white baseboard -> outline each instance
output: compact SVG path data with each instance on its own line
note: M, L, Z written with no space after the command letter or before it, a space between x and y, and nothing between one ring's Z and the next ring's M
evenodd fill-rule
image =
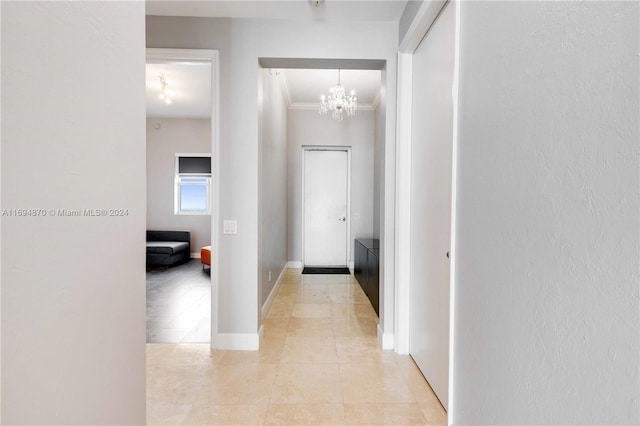
M377 326L377 339L379 344L383 350L394 350L394 338L393 334L389 333L384 333L379 323Z
M260 338L260 333L219 333L215 335L212 344L212 349L217 350L232 350L255 351L259 350Z
M288 262L286 266L291 269L302 269L303 267L302 261L288 261Z
M199 252L195 253L191 253L190 256L191 258L200 259L201 257L201 253Z
M272 304L274 298L281 283L287 269L287 264L285 264L278 277L269 295L266 300L261 309L261 320L264 320Z

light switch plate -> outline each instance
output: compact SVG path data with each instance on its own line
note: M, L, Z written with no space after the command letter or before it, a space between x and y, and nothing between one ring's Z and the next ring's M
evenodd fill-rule
M226 234L237 234L237 221L233 220L224 220L223 223L223 233Z

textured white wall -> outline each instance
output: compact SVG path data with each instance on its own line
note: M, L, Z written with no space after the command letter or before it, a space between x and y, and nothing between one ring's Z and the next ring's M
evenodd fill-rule
M639 329L639 150L638 99L639 3L599 2L461 2L461 12L457 248L453 422L459 424L640 424Z
M119 217L17 217L2 217L2 424L145 424L145 181L145 97L144 4L137 2L2 2L2 209L128 209L128 215Z
M288 212L289 222L288 261L302 261L302 145L351 146L351 230L349 246L349 260L353 262L354 238L371 238L373 233L374 147L375 116L373 111L358 111L355 117L345 118L343 122L334 121L330 115L320 116L317 110L299 109L290 109L288 119L288 137L289 141L288 156L289 189Z
M211 119L181 119L147 118L147 142L146 146L147 162L147 229L154 230L187 230L191 232L191 252L200 254L200 248L211 244L211 215L175 215L174 210L174 203L175 153L211 153ZM159 129L154 128L156 124L160 125Z
M264 304L274 286L277 278L287 264L287 107L280 78L276 73L272 73L266 69L260 71L262 97L260 115L260 139L259 143L260 151L260 193L259 222L259 270L260 308ZM271 271L271 279L268 278Z
M390 82L395 82L398 25L393 22L352 22L348 25L324 22L297 22L272 20L158 17L147 17L147 47L220 49L221 82L220 175L220 219L234 219L238 221L238 234L233 236L220 234L219 309L218 315L219 331L224 333L256 335L259 322L258 202L259 198L258 107L258 59L262 57L383 59L387 61L387 77ZM395 144L395 114L386 114L385 149L392 152ZM387 105L391 110L395 110L395 83L387 88ZM388 227L381 232L393 242L393 229ZM393 176L394 160L386 164L388 176ZM385 190L393 191L393 185L385 183Z

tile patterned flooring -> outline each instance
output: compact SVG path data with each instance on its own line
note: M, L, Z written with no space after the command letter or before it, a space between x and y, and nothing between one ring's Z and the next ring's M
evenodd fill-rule
M147 420L149 424L230 425L438 425L447 423L446 413L410 357L379 349L376 339L377 316L352 275L301 275L299 270L290 270L286 273L263 325L264 338L259 351L209 351L209 344L147 344Z
M147 343L210 343L210 328L211 296L210 273L208 269L204 270L198 259L193 259L181 265L165 269L152 270L146 273L147 327Z

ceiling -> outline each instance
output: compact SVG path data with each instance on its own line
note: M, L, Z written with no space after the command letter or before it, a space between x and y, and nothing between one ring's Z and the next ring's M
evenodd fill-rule
M317 8L308 0L273 1L269 0L250 1L246 0L220 1L160 1L146 0L146 15L283 19L315 21L399 21L407 1L403 0L321 0ZM337 84L337 67L346 68L341 71L341 81L347 92L355 89L359 107L373 106L380 91L381 75L379 64L373 63L318 60L314 63L304 63L273 61L261 65L279 74L288 91L290 105L294 107L319 107L320 94L328 94L329 88ZM202 118L211 117L210 66L202 63L197 64L179 63L163 64L147 64L147 117ZM158 76L161 72L165 76L173 103L167 106L160 97L160 84Z
M400 0L321 0L318 7L314 7L315 1L303 0L274 1L268 0L249 1L245 0L219 1L161 1L146 0L146 15L179 16L209 17L251 18L272 19L288 19L318 21L399 21L407 1Z
M337 84L338 78L338 70L320 69L287 69L285 70L276 70L283 76L288 90L291 106L314 106L319 107L320 98L322 94L328 95L329 89ZM370 106L375 102L380 91L381 81L381 70L341 70L340 75L341 83L345 88L347 94L354 90L358 100L358 104L363 107Z
M211 64L202 62L175 62L171 63L146 63L146 100L148 117L195 118L209 118L211 114ZM163 74L168 85L167 90L172 102L169 106L160 96L161 90L159 75Z

